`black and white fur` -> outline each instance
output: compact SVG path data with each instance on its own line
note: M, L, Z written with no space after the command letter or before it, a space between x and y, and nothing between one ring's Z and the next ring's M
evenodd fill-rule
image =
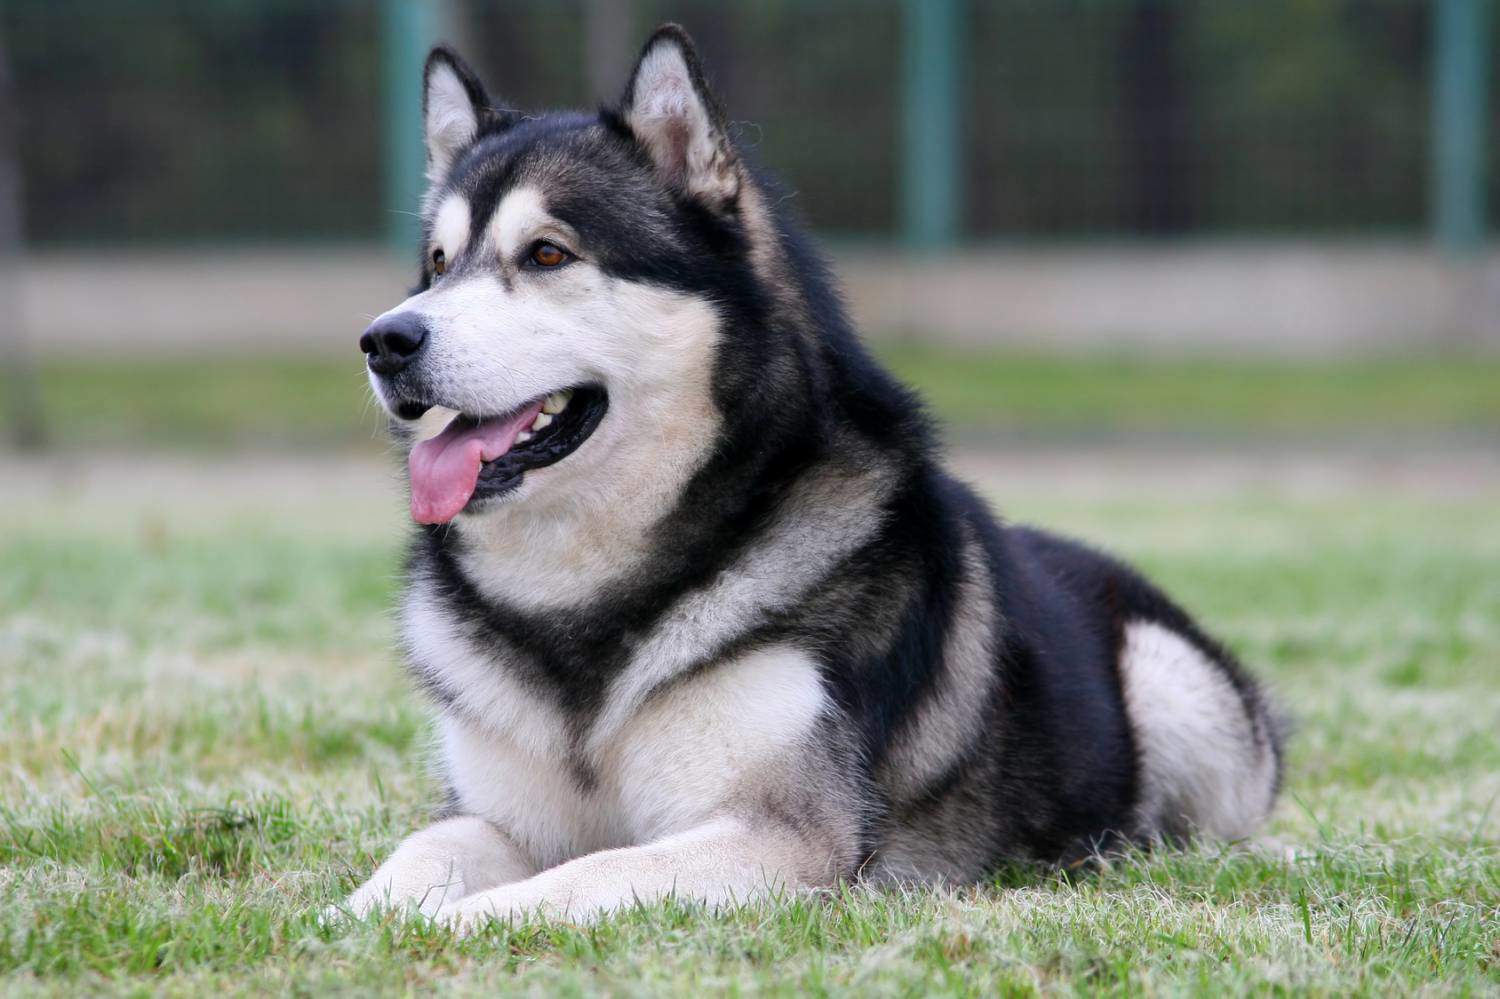
M411 673L436 704L447 817L408 838L342 908L355 914L408 904L457 926L530 912L580 919L669 894L719 905L851 879L955 883L981 879L1007 859L1077 860L1112 844L1194 835L1244 838L1267 816L1279 787L1281 742L1264 698L1229 653L1140 575L1088 546L1000 522L940 465L920 403L869 357L851 329L822 262L736 147L685 33L667 25L648 41L618 108L530 117L495 107L460 59L441 48L427 62L425 105L429 176L423 261L443 250L445 274L424 263L419 290L386 316L420 317L428 335L412 367L393 377L371 375L376 394L394 415L433 405L427 417L393 420L402 441L431 435L454 413L497 414L564 385L593 382L608 391L609 412L577 450L498 498L472 504L450 524L417 531L400 620ZM577 256L556 272L535 273L515 260L540 235Z

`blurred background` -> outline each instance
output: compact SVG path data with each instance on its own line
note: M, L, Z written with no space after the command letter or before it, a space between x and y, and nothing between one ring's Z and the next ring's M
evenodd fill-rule
M28 447L367 447L380 436L362 387L355 341L367 318L397 302L409 282L421 166L419 72L428 45L446 39L474 60L499 100L527 109L587 105L616 97L641 40L658 21L678 19L696 36L744 146L784 178L789 196L830 247L860 324L893 366L926 389L954 436L968 442L1329 440L1375 446L1488 441L1500 422L1500 266L1487 239L1500 208L1491 54L1500 37L1488 0L785 0L758 3L613 0L3 0L0 20L5 79L0 105L0 250L10 440Z
M795 942L773 940L759 918L692 943L715 955L680 979L869 992L923 967L904 992L1105 989L1117 981L1141 992L1482 993L1496 989L1500 861L1500 389L1500 143L1496 0L0 0L0 991L322 993L343 974L368 993L440 979L559 992L634 992L678 978L623 957L682 952L684 923L652 920L644 946L629 934L507 937L499 952L437 953L427 936L331 941L302 917L348 891L439 798L424 774L426 703L398 669L392 613L409 514L356 342L368 319L400 301L415 274L414 217L421 186L420 70L429 44L449 40L480 68L497 99L528 110L613 100L653 25L674 18L693 32L746 150L783 177L789 197L826 243L861 326L880 355L932 402L958 469L1007 515L1088 539L1138 563L1272 684L1296 722L1283 804L1264 861L1215 849L1183 864L1169 854L1042 886L992 908L942 899L934 925L829 910L841 930L793 919Z

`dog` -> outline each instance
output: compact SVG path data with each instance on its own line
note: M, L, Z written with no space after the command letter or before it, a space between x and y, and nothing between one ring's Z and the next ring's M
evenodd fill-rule
M667 24L648 39L618 104L595 113L523 114L496 106L467 64L445 46L432 51L423 74L427 173L419 286L360 336L372 386L408 459L413 534L399 614L406 662L435 707L438 768L447 798L438 822L410 836L338 910L356 916L393 906L467 931L494 917L594 918L627 905L671 896L715 907L843 883L972 883L1014 860L1074 864L1116 846L1250 834L1271 810L1281 780L1282 736L1267 697L1225 648L1136 571L1080 543L997 520L974 493L943 470L921 402L874 361L852 329L821 259L737 144L686 32Z

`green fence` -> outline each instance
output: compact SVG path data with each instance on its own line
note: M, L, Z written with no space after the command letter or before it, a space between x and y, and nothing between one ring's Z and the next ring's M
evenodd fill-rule
M1485 0L702 0L512 0L191 0L5 0L1 11L20 103L27 234L35 244L381 238L407 230L420 170L416 78L427 41L446 36L471 55L506 103L525 108L588 104L614 96L621 68L656 21L679 19L697 36L745 146L785 179L788 195L825 232L929 246L976 240L1119 236L1436 234L1455 250L1476 247L1492 224L1498 176L1486 121L1495 81L1487 66L1498 28Z

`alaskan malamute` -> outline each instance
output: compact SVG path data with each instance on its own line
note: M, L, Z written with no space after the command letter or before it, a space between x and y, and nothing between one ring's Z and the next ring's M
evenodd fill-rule
M871 359L850 327L822 261L736 146L686 33L667 25L650 37L617 106L594 113L523 114L496 104L454 52L438 47L426 62L424 107L428 176L419 288L360 337L373 387L408 455L413 539L400 620L410 672L436 705L444 815L402 843L341 911L406 905L458 927L526 912L580 919L669 895L719 905L847 880L954 883L981 879L1009 858L1071 863L1112 845L1191 836L1246 837L1269 813L1280 781L1280 737L1264 697L1227 651L1133 570L1075 541L1001 523L941 466L920 402Z

